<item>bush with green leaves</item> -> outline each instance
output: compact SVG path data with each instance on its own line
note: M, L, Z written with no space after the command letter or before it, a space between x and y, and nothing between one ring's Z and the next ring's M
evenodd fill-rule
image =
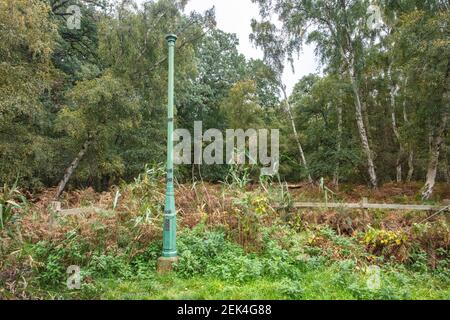
M189 277L201 275L206 275L229 281L243 282L262 277L279 277L298 278L301 271L305 266L303 261L298 260L285 249L283 249L274 241L265 236L265 240L264 250L258 254L245 252L243 248L231 242L226 240L224 231L203 231L194 229L185 232L180 236L179 245L180 259L176 269L178 274L185 277Z

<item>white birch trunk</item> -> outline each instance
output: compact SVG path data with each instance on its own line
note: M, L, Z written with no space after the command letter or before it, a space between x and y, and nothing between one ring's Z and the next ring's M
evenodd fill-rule
M407 182L411 182L413 178L414 170L414 151L412 146L409 141L406 145L406 149L408 150L408 173L406 179ZM405 124L409 124L409 118L406 109L406 99L403 103L403 116ZM405 89L407 86L408 79L406 77L405 82Z
M357 81L356 76L355 63L353 53L353 49L349 35L348 30L347 30L349 53L347 56L344 49L341 45L340 50L343 59L346 61L349 72L352 89L354 94L355 102L356 114L355 112L358 131L361 141L363 150L366 156L367 164L367 168L371 185L375 188L379 187L373 158L373 153L370 147L367 130L364 121L363 107L360 95L359 87Z
M310 174L309 169L306 158L304 152L296 127L294 119L292 112L292 109L287 94L285 85L281 85L281 87L285 100L287 110L291 123L292 128L294 135L299 151L302 163L308 175L308 181L312 184L313 180Z
M439 160L440 148L443 141L438 137L436 137L430 156L427 173L425 186L423 187L422 198L427 201L431 196L433 192L436 180L437 170Z
M430 157L427 174L425 186L423 187L422 198L425 200L430 199L434 189L439 161L440 152L444 142L444 134L446 133L447 129L450 105L450 92L449 88L450 68L450 60L449 60L445 79L444 84L443 105L444 109L440 124L432 140L431 148L430 153Z
M409 152L408 161L408 172L406 180L407 182L411 182L413 177L414 171L414 153L411 149Z
M373 154L369 142L366 128L364 122L363 109L361 101L360 96L359 88L357 83L353 61L351 61L350 66L350 76L352 87L355 97L356 118L358 129L359 134L362 144L363 150L366 156L368 168L368 172L370 180L372 187L376 188L378 186L378 182L373 159Z
M444 112L439 129L434 138L431 148L430 157L426 179L426 182L422 194L422 198L425 200L429 199L433 193L434 187L435 185L440 153L443 143L444 143L443 136L447 127L448 117L448 110Z
M55 197L56 200L59 199L63 192L65 188L67 183L74 172L78 166L80 162L84 157L89 147L92 142L89 138L84 144L82 148L66 170L64 175L57 188L57 191Z
M393 83L390 90L391 110L391 118L394 135L399 145L399 149L397 158L396 163L396 179L397 183L401 183L402 181L402 165L401 160L404 152L402 144L401 138L397 124L395 105L395 99L398 91L398 87L394 87Z
M396 139L399 146L399 149L396 162L396 179L397 183L402 183L402 157L404 153L404 149L402 143L397 123L396 112L396 97L399 90L399 86L395 84L392 75L392 65L390 65L388 69L388 75L390 82L390 96L391 118L392 128Z

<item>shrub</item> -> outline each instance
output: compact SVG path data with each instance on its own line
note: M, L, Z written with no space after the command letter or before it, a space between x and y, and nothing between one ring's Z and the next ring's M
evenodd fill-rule
M427 254L429 267L434 270L441 264L440 261L443 261L444 264L450 260L450 226L446 219L437 220L437 221L420 224L414 224L411 233L412 239L414 244L422 249ZM448 269L448 262L447 267Z
M247 192L243 194L233 202L232 215L238 223L236 227L229 225L229 231L232 237L240 244L246 248L253 249L257 249L261 246L262 232L265 225L265 221L269 214L271 214L273 220L275 213L272 207L270 206L268 198L260 194Z
M0 188L0 230L4 229L4 228L13 218L18 209L22 209L27 202L25 198L21 193L17 187L17 182L11 187L5 184L3 188ZM17 203L20 201L21 204Z
M280 288L279 289L281 293L290 299L302 299L305 292L303 288L302 283L299 281L293 281L290 279L283 279L280 284Z
M389 258L392 257L396 259L401 262L407 261L408 256L408 252L409 238L407 234L402 230L392 231L383 229L379 230L380 229L369 228L369 230L364 234L362 238L361 243L367 246L368 251L372 253L377 255L381 255L385 256Z
M204 273L210 263L222 252L227 251L229 246L225 239L225 234L220 231L213 232L209 231L204 232L200 229L195 229L191 230L185 230L180 236L178 240L179 262L176 270L183 276L190 276Z

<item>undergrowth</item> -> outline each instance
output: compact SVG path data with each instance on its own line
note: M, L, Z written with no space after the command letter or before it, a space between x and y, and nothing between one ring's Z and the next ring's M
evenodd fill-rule
M228 182L221 185L206 185L201 183L188 186L179 185L177 196L179 209L178 230L179 260L172 274L163 276L156 273L156 263L161 251L162 204L164 197L164 171L157 169L149 169L132 184L120 186L109 193L100 194L81 192L66 197L65 203L100 206L101 211L66 217L56 216L48 210L45 195L39 200L27 201L16 188L14 194L21 202L7 200L9 219L5 219L0 241L0 298L9 299L117 299L433 299L450 299L449 218L444 215L427 220L428 214L395 214L391 212L365 212L345 210L329 211L296 211L292 209L289 190L280 182L263 181L256 187L250 187L246 179L233 172ZM69 266L79 266L81 273L81 290L68 290L67 283ZM10 195L3 195L3 199L11 199Z

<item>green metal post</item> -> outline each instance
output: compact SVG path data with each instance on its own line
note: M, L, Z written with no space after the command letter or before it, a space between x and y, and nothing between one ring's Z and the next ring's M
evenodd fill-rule
M174 190L173 149L174 121L174 58L175 44L177 39L177 35L168 35L166 39L168 43L169 51L168 64L169 62L168 81L168 121L167 144L167 183L165 209L164 215L163 238L163 249L162 258L166 258L173 259L177 257L176 238L176 219L175 196Z

